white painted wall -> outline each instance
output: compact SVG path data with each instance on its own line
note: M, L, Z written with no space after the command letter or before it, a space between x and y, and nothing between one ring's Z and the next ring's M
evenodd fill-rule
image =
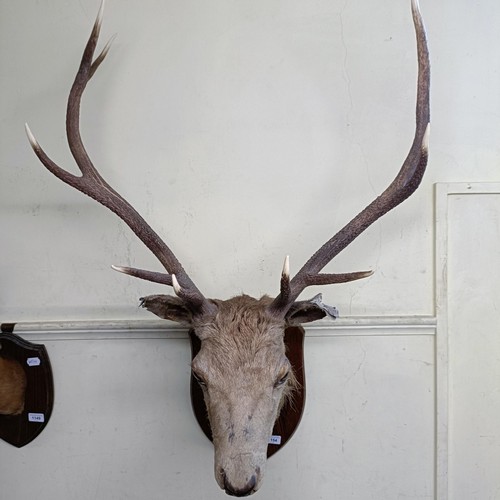
M189 347L186 337L169 333L154 338L151 332L138 334L85 335L74 333L71 341L68 335L44 333L44 341L53 362L56 387L56 402L51 421L38 439L20 450L0 441L0 477L5 498L76 499L220 499L227 498L217 485L213 476L213 447L198 427L189 403ZM317 331L306 339L307 405L301 425L288 445L269 461L263 484L256 497L265 500L278 499L385 498L431 499L433 484L433 381L433 338L432 334L397 335L389 327L386 335L355 335L351 329L337 337Z
M196 1L108 1L101 41L118 34L108 59L90 84L83 103L82 133L89 152L106 178L136 206L172 247L205 295L225 298L243 291L250 294L276 293L283 256L291 254L292 269L298 269L315 250L388 184L406 155L413 134L416 62L409 0L359 1ZM138 297L164 288L111 272L111 263L160 269L155 259L113 214L54 178L36 161L22 129L27 120L44 148L65 168L75 169L64 139L65 101L98 6L96 0L50 2L1 2L2 61L1 180L0 189L2 245L0 302L3 320L23 320L147 318L135 306ZM429 33L433 67L432 96L432 151L429 170L417 194L366 232L327 268L333 271L375 269L371 279L322 290L344 315L432 314L432 185L434 181L498 180L500 57L495 51L499 41L500 4L492 0L479 3L451 1L421 2Z
M296 270L308 256L388 184L404 159L413 135L416 64L409 0L236 1L108 0L102 42L118 32L108 59L90 84L83 103L82 132L89 151L105 177L124 194L167 240L205 294L224 298L243 291L250 294L276 293L283 256L289 254ZM346 328L329 325L308 329L306 360L308 384L308 407L299 431L289 445L272 460L259 498L424 499L434 496L434 333L435 296L433 183L440 181L498 181L500 149L500 5L497 1L421 0L429 37L433 68L431 161L422 185L412 198L367 231L327 268L336 271L375 269L375 275L365 281L324 289L325 300L339 307ZM150 320L150 315L136 307L138 297L164 288L111 272L110 263L160 269L154 259L113 214L50 176L36 160L23 133L27 120L44 148L63 166L74 169L64 138L65 101L98 6L96 0L0 3L0 66L2 86L0 136L1 321ZM51 333L46 325L26 329L26 338L45 342L53 361L56 384L56 405L52 421L39 439L20 451L0 442L0 482L8 498L207 498L223 498L212 477L212 449L195 425L187 397L189 355L185 334L159 333ZM365 330L356 329L359 316L367 316ZM453 462L456 478L467 464ZM395 329L392 315L408 327Z
M500 498L500 481L498 474L500 463L500 327L498 316L500 304L500 183L455 183L438 185L436 190L437 236L436 252L437 290L436 394L437 498L465 500L494 500Z
M387 185L406 156L413 134L416 66L415 46L409 1L348 2L340 1L145 1L109 0L106 10L102 40L118 33L109 57L89 86L83 102L82 134L92 157L107 179L123 193L168 241L206 296L228 297L244 290L248 294L276 293L283 256L291 254L292 269L298 269L315 250ZM135 306L138 297L164 288L124 277L109 270L112 263L159 269L155 259L115 216L48 174L31 152L22 128L27 120L43 147L66 168L75 169L64 139L65 101L98 6L96 0L2 3L2 160L1 206L2 248L0 299L5 320L147 318ZM364 234L328 268L335 271L374 269L376 274L366 281L324 289L325 296L345 315L432 314L432 183L437 180L490 180L498 177L498 57L491 48L499 46L495 20L500 18L500 6L495 2L422 2L428 27L433 65L433 112L432 157L429 171L417 195Z

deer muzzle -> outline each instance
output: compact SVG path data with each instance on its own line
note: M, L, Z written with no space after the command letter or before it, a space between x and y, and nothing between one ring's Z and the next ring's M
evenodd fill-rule
M226 461L219 461L216 457L216 478L219 485L230 496L242 497L251 495L259 489L266 461L266 454L243 453ZM225 466L221 466L223 462Z

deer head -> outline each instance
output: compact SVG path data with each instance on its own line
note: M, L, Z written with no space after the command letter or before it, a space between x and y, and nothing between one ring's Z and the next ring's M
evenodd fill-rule
M285 327L317 320L335 311L321 303L320 297L307 301L298 301L299 296L307 286L347 282L367 277L371 271L336 274L321 273L322 269L340 252L376 220L410 196L417 189L426 168L429 119L429 63L425 32L417 1L412 0L412 11L417 40L418 72L416 119L416 131L409 153L396 177L386 190L316 251L292 279L287 256L281 276L280 292L274 299L266 296L257 299L244 295L225 300L207 299L198 289L169 247L130 204L107 183L93 165L81 140L79 129L80 102L85 87L109 51L110 42L94 60L94 56L102 21L102 4L68 98L66 127L69 147L82 175L76 176L62 169L47 156L26 125L27 134L34 152L46 168L64 182L91 197L117 214L160 261L167 273L160 273L134 268L112 266L115 270L139 278L171 286L176 296L156 295L141 298L141 305L158 316L190 327L201 340L201 350L192 362L192 370L203 389L213 435L215 454L215 476L218 483L229 495L242 496L251 494L259 488L265 470L267 444L282 401L293 388L294 376L285 352L283 337Z

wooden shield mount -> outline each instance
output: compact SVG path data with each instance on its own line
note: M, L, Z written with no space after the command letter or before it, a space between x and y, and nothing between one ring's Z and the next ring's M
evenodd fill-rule
M13 325L2 324L2 331L0 335L0 438L17 447L21 447L29 443L39 435L48 423L52 412L54 396L52 372L50 362L45 346L31 343L12 333Z
M284 340L286 348L286 354L294 370L298 383L298 387L290 401L285 403L274 426L271 441L268 446L267 457L271 456L282 448L290 439L298 426L302 416L305 404L305 380L303 350L305 329L299 327L290 327L285 330ZM195 378L191 375L190 390L192 407L198 423L206 436L212 441L212 435L202 390ZM192 359L199 353L201 342L194 332L189 331Z

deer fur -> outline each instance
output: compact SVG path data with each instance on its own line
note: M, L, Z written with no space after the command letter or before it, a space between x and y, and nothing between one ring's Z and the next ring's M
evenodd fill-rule
M25 397L25 393L27 382L26 375L21 365L18 361L8 358L0 357L0 415L18 415L22 413L24 409Z
M274 423L285 398L292 396L297 381L287 358L283 339L285 327L324 316L323 312L305 302L298 305L286 319L280 319L269 312L270 297L265 296L259 299L243 295L227 300L213 300L215 311L212 316L195 317L179 298L163 295L154 295L141 300L142 305L162 318L176 321L190 326L201 340L201 349L192 362L193 373L202 387L213 436L215 454L214 469L217 482L226 492L238 496L256 491L259 487L265 471L268 443Z

